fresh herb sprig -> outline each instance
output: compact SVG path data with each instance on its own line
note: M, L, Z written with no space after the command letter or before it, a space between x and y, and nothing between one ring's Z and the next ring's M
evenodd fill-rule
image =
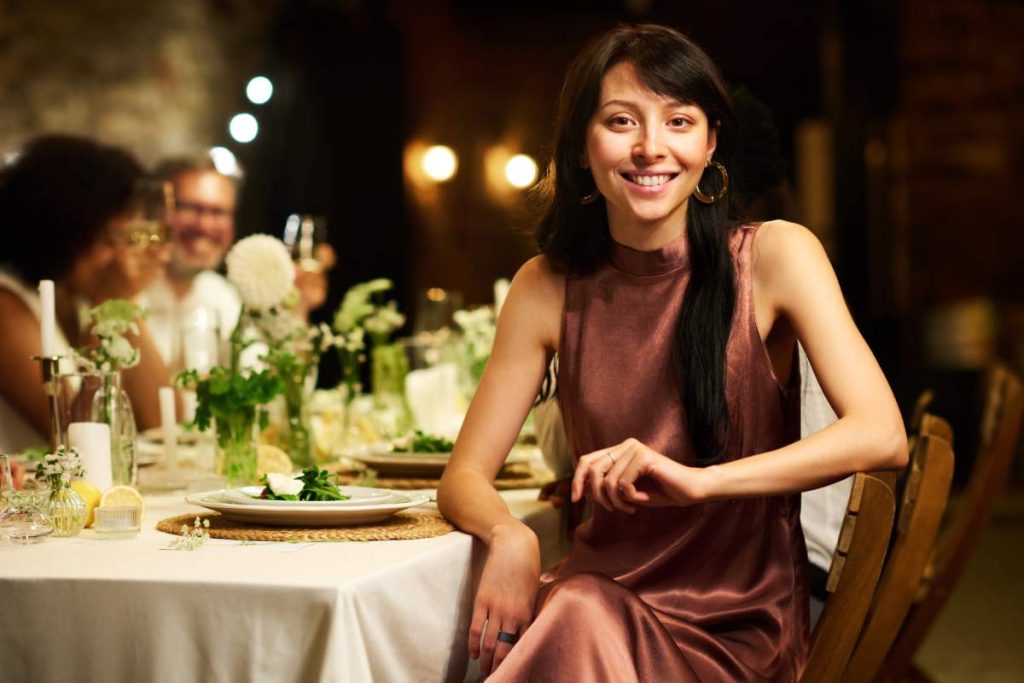
M332 482L330 473L325 470L321 470L315 465L304 469L301 476L303 487L298 495L282 495L276 494L271 490L266 474L261 481L264 487L260 495L261 498L271 500L328 501L341 501L351 498L341 492L336 484Z
M436 453L451 452L454 447L454 443L450 440L442 436L427 434L419 430L415 430L412 442L408 446L394 447L396 452Z

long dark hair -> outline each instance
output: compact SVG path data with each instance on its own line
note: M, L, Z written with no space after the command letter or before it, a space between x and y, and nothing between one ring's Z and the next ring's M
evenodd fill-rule
M643 84L655 93L701 107L711 126L719 125L714 159L730 168L734 121L726 85L712 61L694 42L673 29L656 25L621 26L598 37L579 54L568 70L560 96L552 159L539 191L545 205L536 232L538 247L556 266L575 274L591 271L608 258L611 240L604 201L582 204L581 198L595 191L591 171L580 167L589 122L597 108L604 75L616 64L629 63L635 68ZM735 304L735 275L729 247L730 225L729 196L707 205L692 199L688 202L686 234L690 257L690 280L676 329L675 363L686 414L686 426L692 439L698 466L713 464L721 458L728 435L728 410L725 393L725 357ZM707 195L716 195L722 187L722 175L713 171L705 173L698 186Z
M30 283L43 279L60 279L70 271L78 259L100 239L109 221L128 209L134 182L145 174L138 161L127 150L106 145L81 137L66 135L46 135L31 140L7 163L0 168L0 261Z

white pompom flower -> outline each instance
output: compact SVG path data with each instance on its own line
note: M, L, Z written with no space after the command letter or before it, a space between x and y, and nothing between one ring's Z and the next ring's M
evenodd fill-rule
M228 280L236 287L245 306L255 310L263 310L279 304L286 298L293 288L295 275L293 264L287 249L281 241L269 235L257 234L245 238L236 243L229 252L226 259Z

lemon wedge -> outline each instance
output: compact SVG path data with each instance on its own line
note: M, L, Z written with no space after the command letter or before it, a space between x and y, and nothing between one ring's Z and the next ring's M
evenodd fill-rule
M132 487L125 485L117 485L105 491L100 498L99 507L112 507L117 506L138 507L141 509L140 516L140 520L145 516L145 506L143 498L139 491Z
M258 474L262 476L268 473L290 474L293 470L293 465L288 455L281 449L273 445L260 443L257 447L257 466Z
M97 487L85 480L75 480L70 483L70 487L85 501L87 512L85 527L92 527L94 520L94 509L100 504L101 494Z

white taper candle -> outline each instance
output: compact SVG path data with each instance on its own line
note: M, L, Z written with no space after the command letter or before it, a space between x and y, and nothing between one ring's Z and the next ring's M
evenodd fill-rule
M160 387L159 392L159 400L163 438L164 442L165 468L170 469L176 467L177 428L175 398L175 393L173 387Z
M40 308L41 356L46 357L57 356L56 339L56 324L55 303L54 282L50 280L41 280L38 288L40 299Z

